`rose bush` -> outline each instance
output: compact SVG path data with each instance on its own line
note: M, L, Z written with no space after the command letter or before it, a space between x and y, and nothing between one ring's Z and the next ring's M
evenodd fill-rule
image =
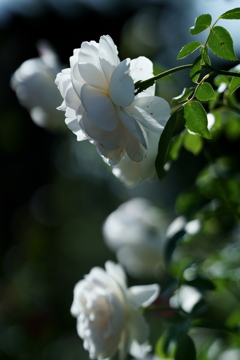
M117 165L125 154L133 161L141 161L146 157L148 146L147 130L157 134L161 133L170 115L170 109L168 104L164 99L154 96L154 85L135 97L134 90L134 82L146 79L153 75L152 64L150 60L144 57L140 57L134 60L126 59L120 62L116 47L111 36L101 36L99 44L94 41L83 42L80 49L75 49L74 54L70 59L70 68L64 70L57 75L56 83L64 100L62 104L58 109L65 111L66 123L71 130L76 134L79 141L87 139L95 144L100 154L105 158L109 165Z
M16 70L11 79L11 87L16 93L21 105L29 110L32 120L39 126L51 129L56 129L63 128L63 119L60 113L56 112L56 107L62 99L54 83L55 78L61 67L57 56L49 44L44 41L37 43L37 47L40 57L27 60Z
M134 356L139 354L139 346L136 346L136 342L139 344L144 344L148 336L148 327L139 309L141 307L147 307L156 299L159 293L159 285L156 284L143 286L134 286L127 289L125 274L121 266L110 261L105 264L106 270L95 266L85 278L76 284L74 290L74 299L71 308L71 314L77 318L77 330L78 334L84 341L84 348L89 351L89 355L91 359L106 359L112 356L119 350L120 354L120 359L124 359L128 351ZM145 354L145 350L141 353Z

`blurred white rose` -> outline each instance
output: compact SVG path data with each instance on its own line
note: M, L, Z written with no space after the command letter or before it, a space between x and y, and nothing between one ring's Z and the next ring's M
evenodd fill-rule
M80 49L75 49L74 54L70 59L70 68L64 70L57 75L56 83L64 100L62 104L58 109L66 112L66 124L76 134L79 141L87 139L95 144L99 152L106 160L109 165L117 165L126 152L130 160L138 162L143 160L146 156L149 142L146 129L160 135L170 115L170 105L162 98L154 96L155 86L152 86L135 97L134 90L134 82L152 77L153 73L152 62L143 56L133 60L126 59L120 63L116 47L111 36L101 36L99 44L94 41L83 42Z
M78 334L84 341L84 348L89 351L89 355L91 359L106 359L112 356L119 350L120 359L123 360L128 352L134 356L139 354L139 350L138 345L136 350L136 342L143 345L146 341L148 336L148 326L138 308L149 306L158 296L160 288L157 284L142 286L127 287L125 274L121 266L110 261L105 264L106 271L99 267L94 267L86 277L76 284L74 290L74 299L71 308L71 314L77 318L77 330Z
M201 300L202 296L201 292L199 291L195 288L191 286L187 285L182 285L169 300L169 303L171 307L176 308L182 308L185 312L190 313L196 304Z
M145 159L140 162L133 162L126 153L120 163L112 168L112 173L128 187L132 187L145 180L154 180L156 173L155 166L155 162L157 154L158 148L159 135L146 131L148 138L149 145L148 152Z
M108 247L116 253L119 262L122 263L130 275L136 277L151 277L162 269L164 236L166 228L166 220L161 211L144 198L135 198L117 207L115 211L110 214L103 225L103 236Z
M11 81L11 87L16 93L21 105L29 110L32 120L39 126L54 130L55 129L64 128L64 117L56 109L56 108L61 100L61 97L54 83L56 75L59 71L61 67L56 54L48 43L44 41L40 41L37 45L40 57L27 60L20 66L12 76Z

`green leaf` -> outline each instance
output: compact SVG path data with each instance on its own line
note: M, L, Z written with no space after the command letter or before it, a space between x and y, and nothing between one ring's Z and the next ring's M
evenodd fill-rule
M156 355L160 358L163 359L172 359L174 355L176 348L176 342L170 331L166 330L165 330L163 334L162 334L157 342L155 350Z
M219 57L220 57L226 60L234 61L238 60L238 59L235 54L234 50L233 41L230 34L229 33L226 29L220 26L217 26L213 28L211 32L208 40L208 44L213 53Z
M212 15L206 14L202 15L200 15L200 16L196 18L194 27L191 27L190 30L190 34L192 35L196 35L200 33L210 27L212 19L211 16Z
M178 113L182 112L182 110L180 111L177 110L172 114L167 123L160 137L158 148L158 152L155 163L157 173L160 180L164 177L165 173L164 167L169 147L173 132L177 123Z
M215 91L215 98L209 101L208 106L209 106L209 110L213 110L216 106L218 104L219 96L220 98L220 93L217 91Z
M195 60L192 67L190 71L190 77L193 82L197 83L200 75L202 66L201 63L202 59L201 56L198 56Z
M188 100L189 97L193 92L195 88L193 87L189 88L188 90L188 88L184 88L182 93L178 96L173 98L172 101L172 103L177 103L182 102Z
M181 59L184 58L192 53L201 46L203 45L201 43L196 41L197 42L192 42L182 47L182 48L179 53L177 57L177 59Z
M183 140L183 144L185 148L185 149L189 151L195 155L199 155L198 154L202 149L203 145L203 141L201 136L196 134L196 135L191 134L187 132L186 133Z
M199 99L201 101L207 101L215 98L215 93L212 87L209 83L202 83L198 88L195 95L196 95L197 99ZM240 78L239 79L240 81Z
M229 87L230 92L231 94L235 91L240 87L240 78L236 77L232 77Z
M207 119L207 114L205 110L201 104L199 102L195 101L191 101L184 106L184 117L186 121L186 128L195 133L197 133L208 139L211 139L211 135L207 127L208 122Z
M177 160L178 156L179 156L179 152L181 148L183 139L183 134L178 135L180 136L176 136L176 139L171 143L169 153L171 159L173 160Z
M174 359L177 360L196 360L196 351L194 343L191 337L187 334L182 334L179 338L177 343L177 347Z
M240 8L235 8L233 9L232 9L226 12L219 17L222 19L240 19Z

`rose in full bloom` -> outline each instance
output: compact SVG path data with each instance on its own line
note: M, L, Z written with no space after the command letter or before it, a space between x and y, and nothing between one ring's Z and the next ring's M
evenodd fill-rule
M148 326L145 321L143 316L139 310L140 307L147 307L156 299L159 293L159 285L155 284L152 285L127 287L125 274L121 266L110 261L105 264L106 271L99 267L94 267L84 279L79 281L75 286L74 291L74 299L71 308L71 314L77 318L77 330L78 334L83 340L84 348L89 351L89 355L91 359L106 359L112 356L119 350L120 360L125 358L128 351L134 356L139 354L139 348L136 344L143 344L144 348L148 335ZM145 350L141 353L145 354Z
M167 226L167 220L163 213L150 202L143 198L134 198L122 204L113 212L107 218L103 226L103 233L104 239L108 247L116 253L118 260L132 277L152 277L157 274L159 275L162 273L163 255L163 249L165 241L165 233Z
M27 60L16 70L11 79L11 87L16 93L21 105L29 110L32 120L39 126L51 129L56 129L63 128L63 119L60 113L56 112L56 107L62 99L54 83L55 78L61 67L56 54L48 43L44 41L37 43L37 47L40 57Z
M148 146L148 138L146 130L160 135L170 115L170 106L164 99L154 96L154 86L135 96L134 82L152 77L152 62L143 56L133 60L127 59L120 62L116 47L111 37L107 35L100 38L99 44L94 41L83 42L80 49L75 49L74 54L70 59L70 68L64 70L57 75L56 83L64 100L62 104L58 109L65 111L66 123L71 130L76 134L79 141L87 139L95 144L100 154L105 157L110 165L116 165L126 153L132 161L140 162L146 157Z

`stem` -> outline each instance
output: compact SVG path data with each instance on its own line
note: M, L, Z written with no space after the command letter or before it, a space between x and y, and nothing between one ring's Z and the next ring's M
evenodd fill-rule
M149 79L143 81L139 81L136 83L135 84L135 88L137 91L136 95L137 94L140 92L141 92L141 90L144 86L144 89L149 87L149 86L153 85L155 81L161 78L171 74L175 72L187 69L190 69L192 66L192 64L186 64L188 65L184 65L177 67L171 69L163 72Z
M234 72L221 70L213 67L207 64L203 65L202 67L207 70L210 70L214 73L218 73L216 74L228 76L240 77L240 73L236 73Z
M173 308L169 306L149 306L145 308L142 309L146 310L159 311L164 311L168 310L175 311L179 310L177 308Z
M212 74L210 73L206 75L202 78L202 79L197 85L195 89L193 94L189 100L190 101L192 101L194 98L198 89L203 82Z
M188 65L184 65L177 67L171 69L163 72L153 77L143 81L139 81L135 83L135 90L137 90L138 91L134 94L136 95L142 91L143 90L149 87L154 84L155 81L160 79L171 74L182 70L189 69L192 67L192 64L186 64ZM207 64L206 64L202 66L202 68L207 70L211 70L212 73L216 73L220 75L239 77L240 77L240 73L231 72L218 69L211 66Z

